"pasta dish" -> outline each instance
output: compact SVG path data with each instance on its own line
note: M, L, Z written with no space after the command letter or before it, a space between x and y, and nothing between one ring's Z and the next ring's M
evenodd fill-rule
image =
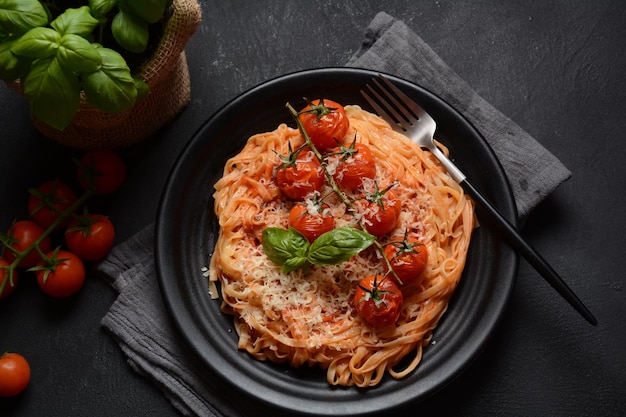
M219 222L220 232L209 266L209 280L214 292L219 282L223 312L233 316L239 347L258 359L297 366L318 366L326 370L328 383L334 385L368 387L378 385L386 375L398 379L412 372L420 363L423 348L431 343L433 331L444 313L461 277L474 224L473 203L449 176L435 157L392 129L385 121L355 105L345 105L347 128L337 136L335 146L313 146L301 129L282 124L273 131L260 133L249 138L242 150L225 164L223 175L215 185L213 208ZM393 291L382 288L381 280L400 289L400 297L395 318L384 323L376 322L359 310L360 304L374 300L376 307L389 307L391 301L375 299ZM415 278L401 279L400 270L407 265L385 255L391 247L399 252L402 247L423 247L424 265ZM321 225L323 216L331 218L330 233L321 232L309 237L306 232L289 234L297 226L292 213L297 205L304 214L314 214L320 218L308 224L309 230ZM296 162L314 164L323 181L310 177L293 181L287 188L280 173ZM356 183L346 186L342 165L349 157L366 155L366 147L372 159L361 167L372 172L359 174ZM366 242L356 251L343 254L345 248L337 246L354 240ZM373 227L382 217L395 214L389 227L379 231ZM373 275L378 292L363 287L362 280ZM291 244L293 252L282 265L275 262ZM269 240L269 232L284 232L273 242ZM291 193L293 189L304 190L299 198ZM339 231L347 233L348 240L338 236ZM378 199L367 199L366 195L377 195ZM306 171L296 168L295 173L301 175ZM355 298L357 290L365 295Z

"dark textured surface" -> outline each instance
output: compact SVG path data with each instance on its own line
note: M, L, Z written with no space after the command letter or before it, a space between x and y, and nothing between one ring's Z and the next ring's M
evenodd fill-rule
M129 165L129 180L116 195L93 203L115 220L120 242L154 219L162 186L175 157L202 121L232 97L267 79L299 69L342 65L358 49L367 25L379 10L404 20L487 100L523 127L564 162L574 175L528 217L523 233L566 279L599 319L597 328L587 324L522 260L515 291L501 326L484 353L451 385L407 414L430 413L449 416L482 416L486 415L619 416L626 410L626 324L626 301L624 297L624 248L626 170L622 140L626 125L624 114L626 9L622 1L485 1L460 2L440 1L312 1L306 2L260 1L241 3L203 1L203 22L187 48L192 80L192 103L182 115L152 138L122 152ZM24 278L18 291L0 304L0 351L18 351L28 357L34 372L30 386L20 397L0 400L1 416L174 416L178 414L156 387L132 371L115 342L98 325L113 301L115 292L93 274L79 297L65 303L46 299L31 280ZM26 189L52 176L65 175L71 152L39 136L31 125L26 104L6 87L0 85L0 228L7 228L13 218L25 217Z

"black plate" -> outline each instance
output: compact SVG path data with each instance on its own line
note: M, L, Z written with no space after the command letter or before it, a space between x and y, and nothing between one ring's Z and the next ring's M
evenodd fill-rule
M237 395L244 395L280 411L313 415L363 415L388 410L421 400L440 389L466 368L483 348L502 314L511 293L517 270L517 255L484 226L475 231L462 280L447 312L434 333L435 344L428 346L418 369L403 380L384 379L378 387L366 389L329 387L323 370L306 367L299 369L258 361L236 348L236 335L232 324L233 318L220 313L220 300L210 300L201 268L207 264L219 229L213 211L212 186L221 175L225 161L238 152L251 134L275 129L281 121L295 126L284 107L289 100L296 108L304 105L303 98L327 97L344 104L357 104L369 109L358 91L377 73L358 69L333 68L298 72L269 81L237 97L205 122L191 139L179 157L169 177L163 193L156 221L155 250L159 282L167 308L185 340L207 368L206 375L236 390ZM437 137L450 148L452 157L476 187L484 193L511 222L516 223L515 205L505 174L489 146L475 129L453 108L431 93L411 83L388 76L403 90L426 109L438 123Z

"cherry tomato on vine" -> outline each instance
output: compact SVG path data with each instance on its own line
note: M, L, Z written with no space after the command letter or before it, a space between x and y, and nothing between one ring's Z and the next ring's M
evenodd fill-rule
M398 239L395 239L384 247L384 253L392 269L400 280L402 285L415 284L421 282L422 275L428 261L428 251L426 246L420 243L416 237L412 236L404 236ZM388 274L389 278L396 280L395 274ZM386 263L384 263L386 271L388 267Z
M114 243L115 231L113 224L110 219L104 216L95 214L89 214L73 220L70 223L65 233L65 239L68 246L69 250L85 261L94 261L99 260L105 257L111 249Z
M85 268L80 258L74 254L68 251L57 249L46 254L46 259L42 260L35 269L38 286L48 295L57 298L64 298L75 294L83 287L85 280Z
M403 301L403 296L400 290L393 281L381 275L372 275L360 280L354 296L354 301L355 307L359 315L366 321L373 326L378 327L388 326L396 322L400 314Z
M19 281L17 271L13 270L12 279L11 281L9 270L4 267L9 267L9 264L4 258L0 257L0 288L3 288L0 291L0 299L8 297L15 289ZM1 287L4 285L4 288Z
M309 206L299 203L294 205L290 211L289 217L288 221L289 225L305 236L310 243L311 243L321 235L326 232L333 230L334 226L334 219L328 205L314 202Z
M126 165L120 156L116 153L110 150L104 149L95 149L87 152L78 163L77 174L80 185L86 190L91 190L97 195L104 195L109 194L115 191L125 182L127 173Z
M362 195L361 198L354 202L354 206L357 214L360 215L362 223L367 231L373 235L378 236L382 236L392 231L397 223L400 213L401 207L399 199L393 191L388 188L384 190L380 190L376 189L374 192Z
M297 114L300 120L304 129L309 136L313 144L320 152L329 150L337 146L338 143L341 143L349 128L349 121L343 106L340 104L328 99L318 99L311 102Z
M308 147L299 148L295 151L289 151L288 157L281 157L282 164L277 167L276 174L276 178L277 184L281 191L288 197L295 200L302 200L308 195L323 188L325 177L324 172L318 160L313 152Z
M374 179L376 175L376 167L375 160L369 147L365 144L353 142L350 146L339 146L333 150L331 158L337 158L337 164L334 170L333 176L339 187L345 190L355 191L361 188L365 179Z
M5 353L0 356L0 397L11 397L19 394L27 387L30 381L31 373L30 367L26 359L21 355L17 353Z
M46 181L38 187L30 190L28 205L29 214L34 221L44 228L48 228L59 218L60 214L68 209L76 200L76 196L73 190L67 185L59 181ZM68 216L58 227L64 226L69 220Z
M29 220L21 220L12 224L7 233L8 241L9 246L18 251L23 252L33 245L45 232L43 228L33 221ZM22 259L18 265L21 268L30 268L36 265L39 261L42 258L35 247ZM44 253L49 251L51 247L51 242L49 236L46 236L39 245L39 249ZM17 258L18 255L13 252L7 246L4 251L4 257L9 263L13 263Z

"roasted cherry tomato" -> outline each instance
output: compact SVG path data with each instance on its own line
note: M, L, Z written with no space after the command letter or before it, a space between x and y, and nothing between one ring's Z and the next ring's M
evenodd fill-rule
M294 205L291 210L289 216L289 225L305 236L310 243L311 243L323 233L333 230L334 226L334 220L330 208L327 204L321 204L317 202L312 202L308 205L300 203Z
M315 155L308 147L302 147L293 152L290 150L288 157L281 157L282 163L276 170L276 179L278 186L283 193L288 197L295 200L304 200L306 196L316 191L320 191L323 187L325 178L323 169Z
M84 189L93 191L96 195L104 195L109 194L115 191L125 182L127 173L126 165L120 156L111 150L103 149L88 151L78 163L77 174L79 182Z
M7 233L9 246L18 251L22 252L32 246L45 232L43 228L33 221L27 220L22 220L12 224ZM21 268L30 268L36 265L39 261L42 258L35 247L17 265ZM51 242L49 236L46 236L39 245L39 249L44 253L49 251L51 247ZM4 257L10 264L16 260L17 255L7 247L4 252Z
M400 213L401 206L399 200L394 192L388 188L382 191L377 189L374 192L362 195L361 198L354 202L355 209L357 214L360 218L366 230L373 235L378 236L382 236L392 231L397 223Z
M391 272L388 276L396 281L396 275L402 285L415 284L421 282L422 275L428 261L428 254L427 247L419 242L415 236L404 236L393 240L385 246L384 253L395 275ZM387 263L384 263L386 269L388 268Z
M12 293L16 287L18 283L18 276L17 271L13 270L12 279L11 279L9 271L7 268L9 264L4 258L0 257L0 299L8 297Z
M63 298L68 297L76 293L83 287L85 280L85 268L80 258L71 252L58 249L46 254L46 259L42 260L35 269L37 281L40 288L48 295L57 298Z
M355 307L359 315L366 321L373 326L380 327L391 325L397 321L401 311L403 300L403 296L400 290L393 281L381 275L373 275L365 278L360 281L356 290L354 298Z
M26 359L21 355L17 353L5 353L0 356L0 397L9 397L17 395L23 391L28 385L30 381L31 373L30 367Z
M109 218L101 215L89 214L73 220L69 225L65 233L65 239L69 249L84 261L94 261L99 260L105 257L111 249L114 243L115 234L115 230L113 225Z
M334 166L333 177L341 189L352 191L356 191L362 187L364 180L370 179L374 179L376 175L376 167L375 160L369 147L364 144L354 142L349 146L340 146L334 149L329 159L329 166Z
M59 181L47 181L35 189L30 190L30 196L28 202L28 207L29 213L32 219L44 228L48 228L58 219L62 212L66 211L76 200L76 196L73 190L67 185ZM59 224L57 228L64 226L69 220L69 216Z
M319 100L314 100L307 106L299 112L299 117L304 129L310 138L314 146L321 152L335 148L343 140L349 129L349 120L342 105L326 98Z

